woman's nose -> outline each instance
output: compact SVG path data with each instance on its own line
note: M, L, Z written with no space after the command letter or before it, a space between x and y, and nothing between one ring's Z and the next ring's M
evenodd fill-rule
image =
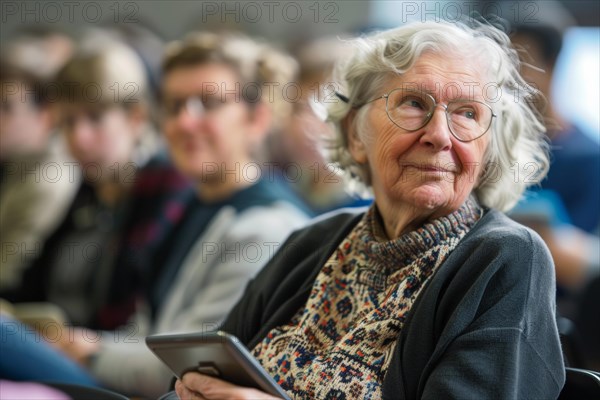
M436 151L449 150L452 146L451 136L444 106L440 105L434 108L432 117L424 128L424 131L420 138L420 142Z

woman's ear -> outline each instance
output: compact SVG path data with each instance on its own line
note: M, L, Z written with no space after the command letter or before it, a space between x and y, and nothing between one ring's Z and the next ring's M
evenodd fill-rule
M355 126L356 110L351 110L344 118L342 121L342 126L344 131L346 135L346 139L348 144L348 149L354 160L356 162L359 164L366 164L368 159L366 149L363 141L359 136Z

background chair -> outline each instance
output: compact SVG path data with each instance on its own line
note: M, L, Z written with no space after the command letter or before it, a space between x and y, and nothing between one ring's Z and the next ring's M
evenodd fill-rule
M560 339L566 366L574 368L581 368L585 369L589 367L585 363L584 347L581 336L575 324L569 319L558 315L557 319L557 323L560 335Z
M600 374L593 371L567 367L566 370L566 382L557 400L573 400L600 399Z

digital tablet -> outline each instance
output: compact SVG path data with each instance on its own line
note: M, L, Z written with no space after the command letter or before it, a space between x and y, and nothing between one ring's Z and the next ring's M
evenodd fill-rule
M187 372L194 371L213 376L239 386L252 387L287 400L290 398L285 392L262 367L259 363L236 337L221 331L209 333L180 334L170 335L154 335L146 337L146 344L171 370L179 379Z

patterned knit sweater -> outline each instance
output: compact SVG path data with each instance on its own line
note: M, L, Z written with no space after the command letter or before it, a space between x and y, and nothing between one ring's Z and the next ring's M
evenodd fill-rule
M289 323L271 330L262 342L253 349L253 354L276 381L291 395L298 399L381 399L381 386L399 333L412 304L436 270L482 215L482 209L469 199L460 209L449 215L430 222L418 229L393 240L387 239L374 205L341 243L326 263L317 277L305 307L299 310Z

